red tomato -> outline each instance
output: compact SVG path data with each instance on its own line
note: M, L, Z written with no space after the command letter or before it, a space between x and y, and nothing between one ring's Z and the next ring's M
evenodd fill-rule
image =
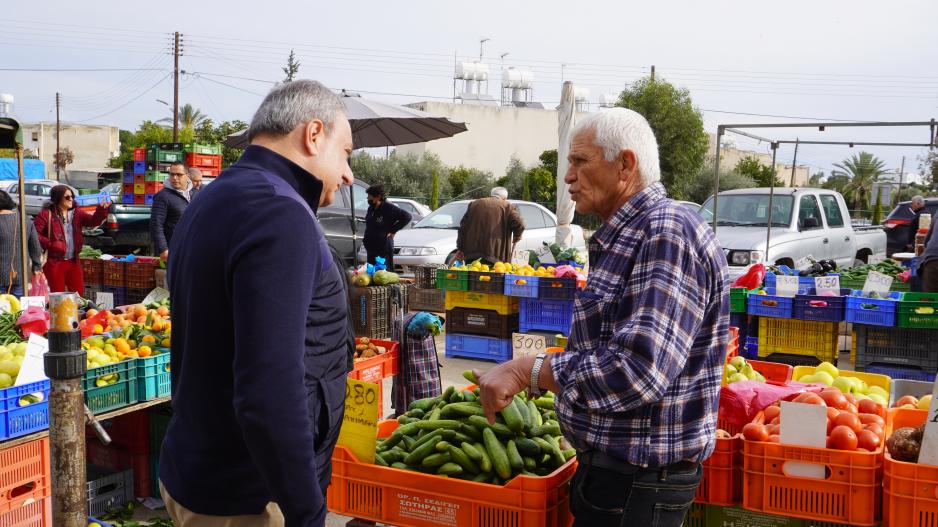
M852 394L846 393L844 395L847 400L849 404L853 404L856 405L857 403L856 399Z
M883 406L870 399L865 399L858 402L858 411L862 414L873 414L877 415L881 417L885 417L885 410Z
M780 416L778 416L771 420L769 424L775 425L779 425L780 423Z
M843 409L850 412L857 415L858 411L857 406L854 404L849 404L848 403L847 408Z
M907 404L910 404L917 407L918 402L917 398L911 395L907 395L902 397L894 403L893 407L900 407Z
M838 388L823 389L819 396L824 400L828 407L833 407L841 410L847 407L848 401L842 392Z
M847 450L849 451L856 450L858 446L858 438L854 430L847 426L840 425L835 427L831 432L828 443L829 447L840 450Z
M836 419L840 412L841 411L836 408L828 407L827 410L827 418L831 420Z
M770 436L773 435L778 435L780 432L780 425L778 424L770 424L766 426L766 428Z
M834 419L828 418L827 422L826 432L828 436L836 425L836 420Z
M860 413L858 416L862 424L877 424L881 426L885 426L885 422L883 418L878 415L874 413Z
M826 406L826 402L818 394L811 392L806 392L799 395L795 398L793 402L799 403L821 405Z
M842 426L848 426L856 435L862 430L862 425L858 416L848 412L841 412L834 421L835 427Z
M768 439L769 435L765 425L754 423L748 423L743 428L742 432L745 439L751 441L765 441Z
M863 430L857 435L858 441L858 447L871 451L875 451L879 448L881 441L880 436L870 430Z
M779 443L781 437L777 434L773 434L768 437L767 441L773 443Z
M766 422L770 422L775 418L779 417L780 413L780 407L776 406L769 406L764 409L764 418Z
M867 424L863 426L864 430L868 430L871 431L881 438L883 437L884 431L883 427L877 424L873 423L874 424Z

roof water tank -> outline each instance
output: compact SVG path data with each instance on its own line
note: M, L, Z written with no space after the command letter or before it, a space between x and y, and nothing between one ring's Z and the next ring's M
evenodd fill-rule
M574 87L574 96L575 100L579 102L588 100L590 93L588 89L580 87Z
M604 93L599 95L599 103L601 107L614 107L617 103L619 98L617 94L613 93Z

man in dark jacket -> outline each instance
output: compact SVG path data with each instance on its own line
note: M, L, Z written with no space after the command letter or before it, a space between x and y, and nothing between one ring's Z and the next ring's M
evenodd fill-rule
M912 217L909 225L907 247L910 253L915 251L915 239L918 232L921 215L925 212L925 201L924 197L920 195L916 195L911 199L909 207L912 213Z
M176 162L170 165L169 177L164 183L164 188L154 196L149 225L151 238L156 252L164 261L168 259L169 251L169 245L176 227L190 200L191 183L186 166L180 162Z
M508 201L508 191L502 187L494 187L489 198L478 199L470 203L461 221L457 237L457 247L456 260L471 261L480 259L489 264L499 261L510 262L513 245L520 241L525 227L519 212Z
M349 354L348 309L341 270L336 265L315 213L333 202L337 189L353 180L347 160L352 150L352 133L340 98L318 82L299 80L278 85L264 99L247 131L251 143L242 156L194 200L176 229L171 244L168 280L173 303L172 401L174 413L162 446L160 469L161 494L177 527L202 525L318 527L325 524L325 491L331 480L331 457L343 415Z
M409 213L386 200L386 193L383 185L373 185L366 190L369 207L366 213L366 225L363 243L366 250L368 263L374 264L376 256L384 258L388 269L393 271L394 234L409 224L412 218Z

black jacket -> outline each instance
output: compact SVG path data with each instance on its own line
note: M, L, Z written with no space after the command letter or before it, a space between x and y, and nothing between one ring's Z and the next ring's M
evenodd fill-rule
M150 226L150 235L156 250L157 255L168 249L176 227L182 215L189 204L189 198L183 194L189 191L179 191L170 187L167 180L166 187L154 196L151 209Z
M367 250L378 251L383 251L388 243L387 236L391 233L395 233L407 226L413 217L407 212L388 201L383 201L377 208L370 204L366 214L366 226L363 243Z

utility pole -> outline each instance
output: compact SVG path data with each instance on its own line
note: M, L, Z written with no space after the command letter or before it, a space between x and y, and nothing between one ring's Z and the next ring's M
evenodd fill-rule
M60 93L56 91L56 145L55 160L54 160L56 168L56 180L60 182L60 173L61 169L60 164L60 136L61 132L60 123ZM24 195L21 190L21 196Z
M483 49L484 43L490 40L489 38L484 38L480 39L480 49L479 62L482 62L483 58Z
M655 65L651 65L650 76L651 83L655 81L656 71Z
M905 156L902 156L900 168L899 173L899 184L896 199L897 204L901 199L901 193L904 176L904 172Z
M179 108L179 66L180 44L180 34L178 31L174 33L174 82L173 119L173 142L178 142L179 126L178 118Z
M791 181L790 186L793 187L795 186L795 178L796 170L797 156L800 138L796 138L794 153L792 164L791 177Z

